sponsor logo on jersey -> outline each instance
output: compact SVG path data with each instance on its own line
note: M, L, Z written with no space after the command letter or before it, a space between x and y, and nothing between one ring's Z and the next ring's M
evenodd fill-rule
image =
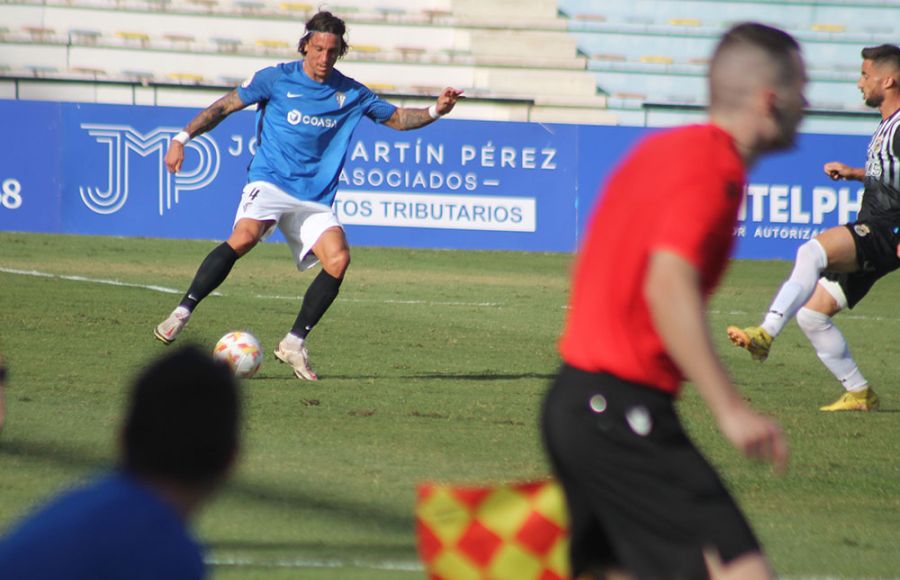
M297 125L302 124L329 129L335 127L337 123L334 119L316 116L306 115L297 109L293 109L287 113L287 121L292 125Z

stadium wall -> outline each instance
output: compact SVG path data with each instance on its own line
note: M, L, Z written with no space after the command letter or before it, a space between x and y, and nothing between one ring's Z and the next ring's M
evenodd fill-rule
M586 225L598 188L615 163L648 128L444 120L418 131L401 133L364 120L355 132L335 207L353 245L431 248L573 252ZM163 160L169 141L197 111L179 108L14 101L0 101L0 115L8 148L0 160L0 230L34 232L179 238L224 239L228 235L255 142L253 112L232 114L212 132L189 143L182 173L173 176L165 171ZM858 167L864 165L867 138L860 135L801 135L796 150L768 158L752 171L737 231L737 257L756 259L791 259L798 244L824 229L854 219L861 201L861 183L831 181L822 171L823 163L837 159ZM635 235L641 235L641 218L635 215Z

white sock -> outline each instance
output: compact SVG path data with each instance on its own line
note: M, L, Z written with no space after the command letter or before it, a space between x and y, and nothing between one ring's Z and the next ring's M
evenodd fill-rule
M188 319L191 315L191 311L183 306L177 306L173 313L177 318L182 319Z
M787 323L808 300L812 295L823 270L827 267L827 255L821 244L816 240L811 240L799 246L793 270L788 280L784 283L775 297L761 326L773 338L778 335Z
M283 340L288 346L292 346L298 348L302 346L304 342L304 339L294 334L289 332L285 336Z
M856 392L864 390L868 387L868 383L859 370L851 355L846 341L839 329L833 323L831 317L808 308L801 308L796 316L798 324L816 350L818 356L823 363L843 385L847 391Z

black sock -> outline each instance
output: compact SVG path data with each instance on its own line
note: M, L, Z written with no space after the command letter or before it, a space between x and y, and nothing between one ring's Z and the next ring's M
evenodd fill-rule
M179 305L189 310L193 311L197 304L211 293L225 280L239 256L228 244L223 242L208 254L200 266L187 292Z
M291 333L301 338L306 338L311 329L316 325L338 295L342 280L334 277L322 270L310 285L304 297L302 305L293 327Z

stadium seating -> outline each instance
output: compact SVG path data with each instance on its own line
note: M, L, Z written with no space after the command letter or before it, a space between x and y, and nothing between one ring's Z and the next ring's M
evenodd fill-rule
M566 31L565 23L557 18L554 0L536 0L530 8L516 10L523 18L508 30L498 29L498 23L511 21L483 2L472 2L462 9L431 2L399 2L387 0L376 5L364 1L329 8L349 19L351 48L340 69L379 90L421 99L427 97L422 88L438 90L449 85L463 87L473 98L500 101L492 113L507 108L514 119L522 119L515 107L503 107L503 102L528 100L545 113L533 119L552 120L554 107L582 109L582 119L609 122L592 73L586 70L584 57L578 55L574 40ZM0 8L10 29L20 34L16 39L0 38L1 61L14 72L28 66L55 67L62 78L74 69L106 69L109 79L134 80L123 71L151 72L150 84L217 83L220 78L245 78L253 71L278 61L293 59L301 22L317 8L309 3L266 0L12 0ZM235 16L254 25L235 28ZM546 28L534 30L535 19L544 19ZM189 74L183 78L172 78L173 70ZM533 46L543 46L539 57L534 56ZM98 10L98 3L108 2L104 10ZM58 29L71 31L59 38Z
M75 44L96 44L98 39L103 35L100 31L93 29L88 29L70 28L68 32L69 42Z
M900 19L900 4L883 2L855 2L851 8L847 3L794 0L783 2L760 0L713 1L709 0L640 0L628 3L603 3L603 14L597 11L599 4L585 0L561 0L559 9L570 16L569 29L577 39L579 50L590 57L587 69L595 71L598 89L617 98L627 95L624 101L644 101L650 103L705 103L707 99L705 81L705 59L723 30L737 21L760 18L761 13L770 17L775 25L786 28L801 41L810 72L809 99L813 108L851 111L864 109L855 85L860 65L860 51L864 46L896 42Z
M862 0L851 5L833 0L635 0L626 4L585 0L395 0L342 0L340 5L322 5L349 21L351 50L341 64L342 71L383 92L418 103L449 85L465 88L470 98L465 109L478 118L618 123L647 122L634 112L658 104L701 108L706 101L705 62L719 34L733 22L765 15L801 39L810 70L809 98L815 108L854 112L863 108L855 88L861 47L896 40L900 25L900 5L882 0ZM92 77L96 82L135 82L165 91L170 84L183 96L183 85L211 91L231 86L259 68L296 57L296 45L302 23L319 5L288 0L8 0L0 6L0 77L23 83L39 74L45 79L85 80L88 70L105 71ZM55 87L46 98L58 98L63 87Z

